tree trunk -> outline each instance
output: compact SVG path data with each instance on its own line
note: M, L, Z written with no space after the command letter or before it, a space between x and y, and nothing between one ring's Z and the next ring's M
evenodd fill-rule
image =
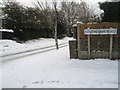
M55 37L56 49L59 49L58 45L57 34L57 21L58 17L57 6L57 2L54 2L55 15L55 36L54 34Z
M55 21L55 39L56 49L59 49L58 45L57 34L57 21Z

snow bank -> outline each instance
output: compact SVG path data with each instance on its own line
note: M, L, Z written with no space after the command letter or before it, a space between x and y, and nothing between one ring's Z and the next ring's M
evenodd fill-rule
M13 33L14 31L10 29L0 29L0 31L5 32L9 32Z
M2 63L0 59L0 90L2 90ZM1 58L0 58L1 59Z
M30 50L31 50L35 49L49 46L54 45L55 45L55 40L51 38L50 39L40 38L41 39L37 39L26 41L25 43L21 44L11 40L0 40L0 56L2 56L16 53L25 51ZM58 39L58 43L60 44L64 43L68 43L69 40L73 38L66 37L62 39Z

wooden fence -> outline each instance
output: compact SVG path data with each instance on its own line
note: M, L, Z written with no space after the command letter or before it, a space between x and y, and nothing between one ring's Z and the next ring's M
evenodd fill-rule
M78 49L73 51L77 51L77 57L81 59L99 58L106 58L115 59L120 58L120 23L99 23L95 24L78 24L77 27L77 40L76 45L77 43L76 47ZM117 34L113 35L85 35L84 32L85 29L89 29L87 28L92 29L108 29L113 28L117 29Z

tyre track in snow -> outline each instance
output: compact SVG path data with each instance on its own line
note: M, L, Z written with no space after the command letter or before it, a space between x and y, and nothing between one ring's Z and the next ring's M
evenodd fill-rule
M32 55L41 53L49 51L54 50L56 49L56 45L51 45L53 46L49 46L41 48L34 49L21 52L11 54L7 55L1 56L0 57L2 60L2 62L12 61L11 60L22 58L25 57ZM59 44L59 48L62 48L68 46L68 43L61 43L63 44Z

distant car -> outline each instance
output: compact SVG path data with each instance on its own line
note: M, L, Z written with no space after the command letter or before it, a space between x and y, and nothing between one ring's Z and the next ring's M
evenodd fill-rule
M14 31L10 29L0 29L0 39L13 39L14 35Z

